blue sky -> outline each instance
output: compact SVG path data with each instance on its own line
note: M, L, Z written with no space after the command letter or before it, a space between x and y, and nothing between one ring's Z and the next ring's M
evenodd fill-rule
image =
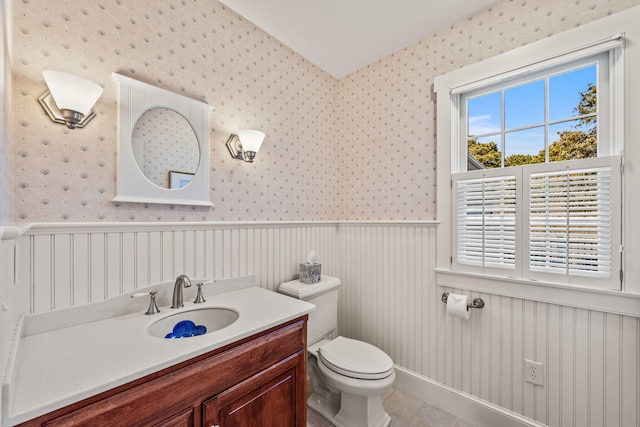
M590 84L596 84L596 65L554 76L549 78L549 121L568 119L577 115L573 110L580 102L580 92L584 92ZM544 122L544 80L539 80L505 90L505 129L513 129L536 125ZM478 139L481 142L495 141L500 147L501 111L501 93L497 92L468 100L469 135L497 134ZM544 125L532 128L508 133L505 136L505 157L514 154L536 154L544 148ZM570 129L577 122L570 121L550 126L549 143L555 142L559 131Z

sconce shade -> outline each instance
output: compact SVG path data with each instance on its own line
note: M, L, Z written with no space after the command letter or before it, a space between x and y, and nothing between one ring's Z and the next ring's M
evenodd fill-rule
M257 153L260 148L265 137L265 133L255 130L243 129L238 131L238 134L231 134L226 144L232 157L241 160L252 163Z
M252 152L257 153L259 150L265 137L265 133L257 130L244 129L240 129L238 132L238 137L242 145L242 149L247 152Z
M94 105L103 92L103 89L97 84L91 81L68 73L57 71L46 70L42 73L59 114L55 111L51 112L46 107L53 110L50 105L45 106L43 102L47 94L43 95L41 102L51 117L53 113L56 117L52 117L53 121L66 123L68 128L82 127L90 118L89 116L81 126L79 123L86 116L93 115L91 110ZM62 118L57 116L61 114Z

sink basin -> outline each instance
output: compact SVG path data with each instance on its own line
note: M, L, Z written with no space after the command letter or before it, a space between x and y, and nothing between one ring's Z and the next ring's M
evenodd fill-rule
M189 310L171 315L157 321L149 327L148 332L151 336L162 338L183 338L200 335L220 330L232 324L238 319L239 315L236 311L223 308L203 308Z

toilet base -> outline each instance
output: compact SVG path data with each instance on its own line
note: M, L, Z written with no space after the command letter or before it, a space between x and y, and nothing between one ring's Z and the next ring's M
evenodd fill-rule
M340 403L338 399L332 400L326 400L322 399L313 392L307 399L307 405L313 410L327 420L332 421L338 412L340 407Z
M339 403L336 399L324 400L314 393L312 393L307 400L308 406L323 417L331 422L337 427L389 427L391 423L391 418L383 409L381 396L369 396L355 395L344 392L340 394L341 398Z
M391 417L384 411L381 395L375 395L371 396L357 395L341 392L341 407L338 413L335 415L334 420L341 427L388 427L391 422Z

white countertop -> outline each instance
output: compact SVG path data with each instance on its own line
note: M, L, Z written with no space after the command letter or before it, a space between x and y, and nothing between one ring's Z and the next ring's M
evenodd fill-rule
M41 332L33 328L36 333L22 332L16 345L14 358L10 362L10 381L4 385L3 402L3 425L12 426L168 367L309 313L315 309L314 305L254 286L207 297L207 302L201 304L185 303L185 307L176 310L160 306L161 313L148 316L144 314L145 310L90 322L73 325ZM218 307L232 309L239 313L238 320L226 328L199 336L183 339L168 339L153 337L147 333L148 326L160 319L188 309Z

